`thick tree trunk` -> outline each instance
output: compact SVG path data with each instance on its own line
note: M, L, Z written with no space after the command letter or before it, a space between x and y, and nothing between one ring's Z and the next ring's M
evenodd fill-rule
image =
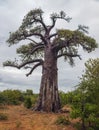
M57 70L57 63L56 52L52 51L50 45L48 48L48 45L45 49L45 55L43 68L42 75L40 90L39 98L38 103L36 107L36 110L40 111L53 112L58 112L60 108L60 101L58 91Z

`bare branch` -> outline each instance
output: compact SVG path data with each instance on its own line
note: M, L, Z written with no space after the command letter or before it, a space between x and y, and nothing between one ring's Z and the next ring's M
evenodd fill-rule
M34 32L33 32L31 29L29 33L25 33L23 32L24 37L27 38L31 36L39 36L43 41L44 38L42 34Z
M44 44L40 43L32 47L35 48L31 50L30 53L31 54L32 54L39 49L40 49L44 48Z
M39 66L43 64L42 63L38 63L34 65L34 66L29 73L26 74L26 76L27 76L31 75L34 70Z
M36 44L39 44L37 42L30 38L26 38L26 39L31 41Z
M41 14L40 17L42 19L38 19L34 18L34 21L37 22L41 23L41 24L44 28L47 33L47 28L44 22L43 21Z
M69 22L71 21L69 20L73 19L67 16L66 15L64 11L61 11L59 14L55 13L51 14L52 24L49 28L49 33L53 27L54 29L54 27L56 23L57 19L61 19L66 21Z
M76 54L66 53L64 53L57 56L57 58L59 58L63 56L74 57L79 57L80 61L81 59L80 55Z
M53 34L48 37L49 39L58 35L59 34L55 33Z
M59 16L58 16L54 18L57 19L62 19L68 22L71 22L69 21L73 18L67 17L67 18Z
M36 36L40 37L40 38L46 45L46 41L43 35L40 33L32 32L35 30L29 30L31 31L27 34L26 35L23 31L23 34L25 38L25 39L32 36Z
M25 66L25 65L37 62L42 63L44 61L41 59L34 59L36 60L27 61L19 65L17 63L13 62L8 62L10 61L3 63L3 67L4 66L14 67L19 69Z
M25 66L24 69L31 69L33 67L27 66Z
M88 34L89 32L88 31L89 27L84 25L78 25L78 29L76 30L81 31Z
M42 62L44 60L40 59L36 59L34 60L28 61L24 63L19 66L19 69L26 65L26 64L30 64L36 62Z
M54 28L56 21L54 18L50 18L52 19L52 24L49 28L49 33L53 27Z

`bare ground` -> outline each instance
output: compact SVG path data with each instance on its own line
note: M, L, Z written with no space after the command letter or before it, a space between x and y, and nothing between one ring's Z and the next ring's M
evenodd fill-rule
M8 120L4 121L0 121L0 130L76 130L73 126L73 122L74 124L75 120L72 120L70 125L65 126L63 125L58 125L54 122L57 120L58 116L62 115L69 116L69 114L67 113L56 113L58 114L50 113L38 112L34 112L23 107L25 106L22 105L20 106L8 106L3 108L5 109L0 109L0 113L3 113L7 114L8 118Z

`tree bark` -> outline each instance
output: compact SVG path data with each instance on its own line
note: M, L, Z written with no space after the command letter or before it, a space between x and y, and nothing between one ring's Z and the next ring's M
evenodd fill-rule
M57 53L51 49L51 45L48 46L48 44L45 48L45 55L43 67L42 76L40 90L39 99L35 110L49 112L58 112L60 108L60 102L58 90L57 70L58 70L57 67L57 59L56 57Z

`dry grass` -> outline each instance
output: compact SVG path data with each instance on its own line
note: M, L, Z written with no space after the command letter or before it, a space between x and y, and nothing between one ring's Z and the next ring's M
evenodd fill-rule
M7 108L5 109L0 109L0 112L3 113L7 114L8 116L8 120L6 121L0 121L0 130L77 130L70 125L66 126L60 125L56 125L55 122L57 120L58 116L63 115L63 113L61 114L48 113L34 112L23 107L25 106L22 105L20 106L7 106Z

